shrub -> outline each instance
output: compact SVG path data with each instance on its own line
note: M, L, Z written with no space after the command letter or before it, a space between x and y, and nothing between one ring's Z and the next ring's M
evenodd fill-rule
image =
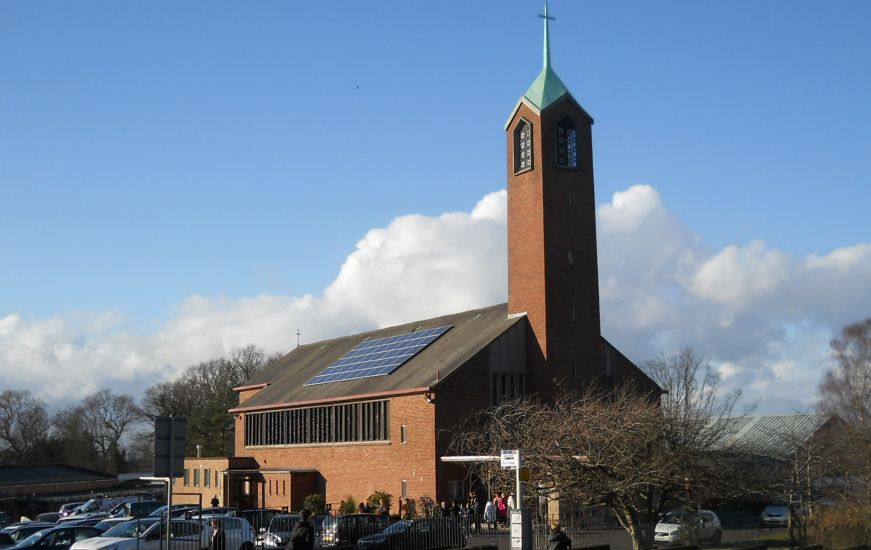
M345 499L340 502L339 510L339 514L345 515L355 513L358 511L358 506L355 498L349 495Z
M324 513L325 509L325 499L323 495L315 493L307 496L304 500L304 507L312 512L312 514L316 515Z
M386 491L376 490L368 497L367 502L370 507L375 511L379 511L383 504L389 512L391 506L392 496L388 493Z
M811 542L822 545L827 548L847 548L871 545L871 527L867 523L867 519L871 513L871 506L841 501L835 506L820 510L816 515L815 521L808 524L808 537Z

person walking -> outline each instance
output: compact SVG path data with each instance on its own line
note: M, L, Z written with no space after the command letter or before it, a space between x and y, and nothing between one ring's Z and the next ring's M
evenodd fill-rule
M209 550L226 550L226 537L220 521L217 519L212 519L211 524L212 528L212 532L209 546Z
M548 545L547 550L570 550L572 542L562 531L558 521L554 521L551 526L551 531L548 540Z
M287 545L287 550L314 550L314 529L309 520L311 513L309 509L303 509L300 514L300 519L293 528L290 535L290 539Z

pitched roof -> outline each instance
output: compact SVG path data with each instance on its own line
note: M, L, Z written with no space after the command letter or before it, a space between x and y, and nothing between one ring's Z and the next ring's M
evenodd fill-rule
M32 484L50 484L85 481L114 480L114 476L82 468L65 465L11 465L9 466L0 466L0 486L12 486Z
M266 386L233 411L261 409L362 395L394 392L404 390L421 390L436 386L508 329L523 320L523 316L508 317L507 303L497 305L318 342L298 347L250 379L245 386ZM410 333L416 330L439 327L451 324L452 328L393 372L387 375L306 386L305 383L364 341Z
M727 433L725 445L730 446L737 446L746 451L759 455L777 458L786 458L801 445L807 442L816 435L819 431L832 417L828 415L816 414L794 414L790 415L760 416L746 416L726 418L725 432Z

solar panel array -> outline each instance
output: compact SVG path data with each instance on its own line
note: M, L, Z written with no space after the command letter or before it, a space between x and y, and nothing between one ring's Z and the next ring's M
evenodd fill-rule
M386 375L391 373L453 327L449 325L383 338L362 342L349 352L310 380L304 385L311 385Z

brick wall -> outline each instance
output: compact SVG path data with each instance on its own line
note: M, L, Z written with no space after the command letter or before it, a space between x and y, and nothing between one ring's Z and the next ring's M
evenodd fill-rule
M229 466L229 460L225 458L200 458L193 457L185 459L184 467L188 471L187 484L183 478L174 478L173 483L173 504L201 504L205 507L210 506L212 498L216 496L219 501L219 505L224 506L228 505L225 489L226 478L223 473ZM208 473L208 485L206 481L206 473Z
M236 432L238 454L252 457L262 470L279 469L316 469L324 479L326 501L336 506L349 495L359 501L364 500L377 489L393 494L394 502L400 497L402 480L407 480L408 496L434 495L436 490L435 481L435 405L426 402L424 395L419 394L390 398L390 440L386 442L260 447L243 447L244 414L237 419ZM291 503L308 495L298 495L293 492L311 490L312 484L293 485L287 497ZM400 428L403 424L408 427L406 444L400 444Z
M554 380L564 380L571 387L580 388L602 374L602 368L592 152L591 122L572 100L565 97L540 114L522 102L507 128L508 183L509 313L526 312L529 324L527 351L530 391L552 390ZM577 127L578 170L557 168L555 160L556 123L568 114ZM533 125L533 169L519 174L514 173L514 130L522 117Z

